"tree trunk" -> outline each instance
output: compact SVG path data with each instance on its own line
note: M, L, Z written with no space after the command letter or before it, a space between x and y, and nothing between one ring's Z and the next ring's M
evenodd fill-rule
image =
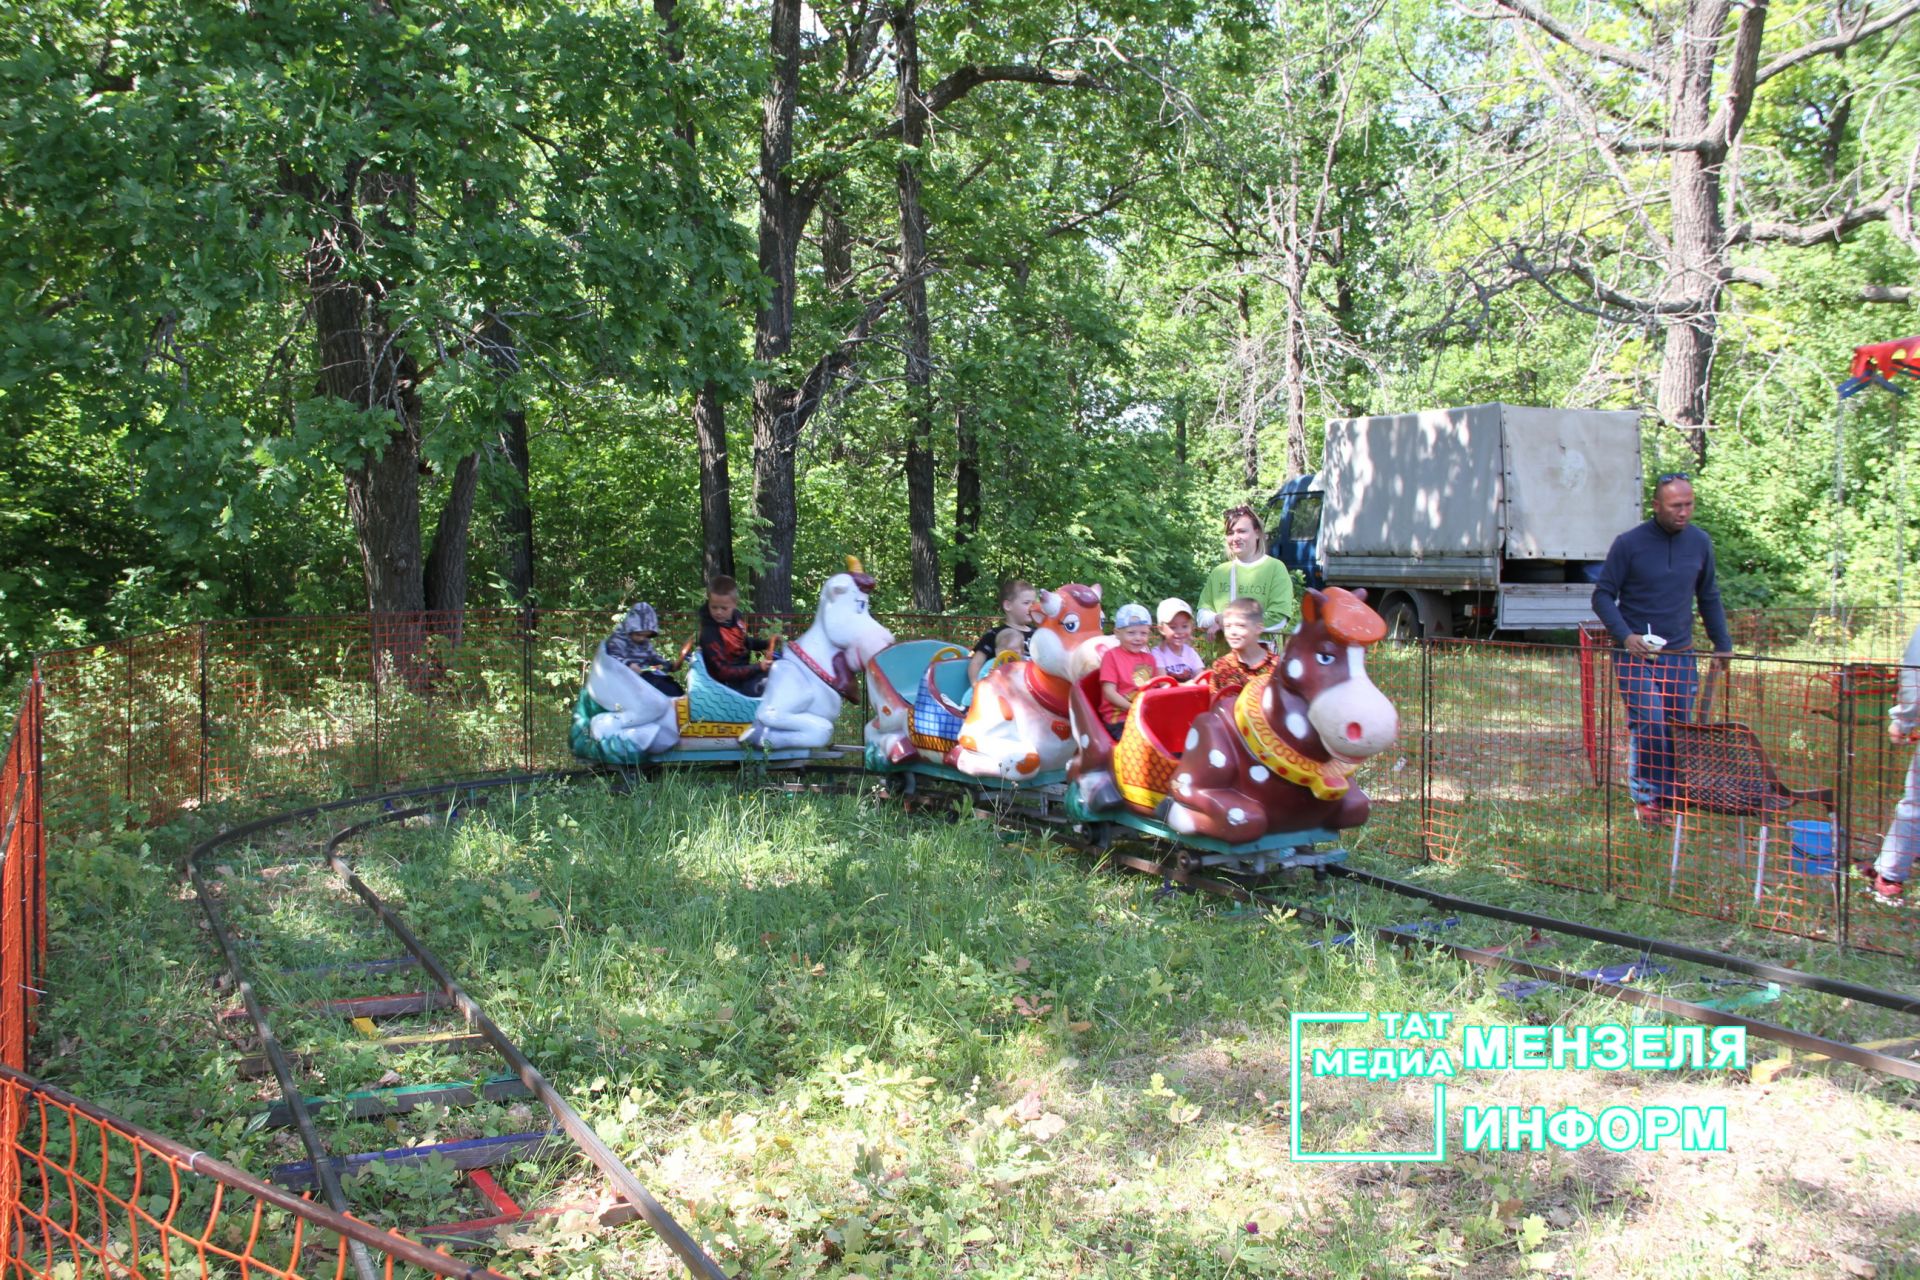
M729 468L724 404L717 384L709 381L696 398L694 408L700 467L700 493L704 576L708 580L720 575L733 576L734 567Z
M424 607L423 569L421 551L418 441L411 429L402 428L390 434L385 449L344 473L348 508L360 547L369 610L378 613L416 613Z
M530 456L526 416L519 408L504 413L500 442L501 450L511 469L510 488L505 500L500 523L506 543L504 574L511 595L516 602L526 603L532 593L534 582L534 544L529 482Z
M504 576L513 599L524 604L532 593L534 564L533 530L529 483L530 455L526 415L517 404L502 412L499 447L512 472L499 519L504 544ZM516 338L493 309L488 315L482 338L487 358L504 379L519 370ZM465 564L460 568L460 599L464 599ZM430 581L425 592L430 602L435 594ZM442 533L437 530L434 547L437 554ZM427 572L434 572L431 556ZM459 475L456 471L455 484L458 489Z
M468 571L468 547L472 512L476 498L480 456L477 451L462 458L456 466L449 494L440 512L423 575L424 603L428 611L448 615L432 624L434 631L453 634L457 642L460 630L459 616L465 608Z
M769 45L770 73L764 95L759 174L759 267L770 285L765 303L756 314L754 356L767 372L753 386L753 497L761 526L762 550L752 585L755 609L765 612L791 612L794 541L797 523L795 483L799 421L797 388L781 383L781 368L791 349L796 285L792 178L789 170L798 87L800 0L772 0Z
M1285 306L1282 360L1287 402L1286 421L1286 477L1304 475L1307 470L1305 371L1305 277L1308 264L1304 261L1305 249L1299 242L1296 221L1288 235L1282 272L1282 290Z
M820 206L820 249L824 283L828 293L836 295L844 293L851 288L854 279L852 236L852 228L845 218L838 199L829 195L822 199Z
M967 590L979 577L974 544L977 540L981 518L981 482L978 435L974 415L963 407L955 412L956 439L953 592L956 603L964 599Z
M1242 362L1242 379L1240 417L1242 476L1243 488L1249 494L1256 494L1259 488L1258 391L1260 360L1250 314L1250 301L1248 289L1242 285L1237 296Z
M328 192L320 198L335 209L335 226L311 242L305 260L319 355L318 391L362 411L390 416L393 424L384 446L343 471L347 503L361 555L369 611L380 613L413 613L423 608L423 593L419 506L419 442L416 422L409 411L412 401L400 384L400 363L392 358L376 358L375 352L401 350L388 336L365 286L343 274L343 253L360 251L362 239L351 192Z
M1699 152L1679 152L1671 160L1670 196L1673 222L1667 275L1668 297L1689 300L1691 309L1668 324L1659 381L1657 404L1663 419L1680 430L1700 467L1707 459L1708 382L1717 338L1717 313L1725 254L1720 208L1719 165Z
M935 462L932 439L931 339L925 278L927 217L921 198L920 151L925 142L926 109L920 95L915 0L904 0L893 12L903 153L896 170L901 236L901 271L906 333L905 381L908 430L906 461L912 590L915 609L927 613L942 612L939 557L935 539Z
M710 379L695 396L693 408L699 464L703 578L734 575L730 479L726 432L725 404L718 384ZM684 58L676 12L677 0L654 0L654 11L664 26L668 61L677 64ZM684 118L675 132L697 156L698 129Z
M1717 343L1717 314L1727 278L1728 247L1722 202L1722 171L1733 139L1738 136L1752 102L1769 0L1750 0L1741 10L1729 64L1717 90L1716 62L1723 45L1730 0L1692 0L1671 68L1670 135L1703 139L1712 124L1715 136L1696 149L1675 151L1670 162L1669 193L1672 229L1663 299L1689 304L1668 326L1658 389L1658 408L1665 419L1681 431L1700 466L1706 464L1709 380Z

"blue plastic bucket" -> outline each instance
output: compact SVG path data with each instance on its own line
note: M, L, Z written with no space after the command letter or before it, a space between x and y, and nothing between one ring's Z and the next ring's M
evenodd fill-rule
M1834 833L1831 823L1815 820L1800 820L1789 823L1791 844L1790 865L1792 870L1799 874L1816 877L1832 876L1835 868Z

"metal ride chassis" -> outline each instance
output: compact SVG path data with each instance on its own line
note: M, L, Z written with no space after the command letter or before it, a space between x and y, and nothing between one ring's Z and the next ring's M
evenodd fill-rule
M921 779L961 791L974 808L992 813L987 797L1014 797L1029 818L1060 825L1070 825L1082 832L1093 847L1103 852L1130 833L1175 846L1177 867L1183 871L1205 870L1257 878L1288 870L1312 870L1317 878L1324 878L1327 868L1346 862L1349 853L1337 844L1338 833L1323 829L1277 834L1239 845L1174 831L1163 823L1126 809L1098 813L1085 809L1063 770L1046 771L1018 782L972 776L943 763L918 758L898 765L876 763L868 752L867 770L881 775L890 795L915 798L921 791Z

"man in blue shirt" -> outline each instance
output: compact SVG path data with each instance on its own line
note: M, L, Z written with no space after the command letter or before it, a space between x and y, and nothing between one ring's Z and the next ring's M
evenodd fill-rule
M1691 523L1695 495L1688 475L1672 472L1656 480L1652 519L1618 536L1612 543L1592 598L1592 607L1623 652L1616 667L1630 732L1629 789L1643 823L1669 823L1677 788L1673 744L1666 724L1691 719L1699 675L1693 650L1693 613L1695 602L1719 658L1731 656L1732 642L1718 591L1712 539Z

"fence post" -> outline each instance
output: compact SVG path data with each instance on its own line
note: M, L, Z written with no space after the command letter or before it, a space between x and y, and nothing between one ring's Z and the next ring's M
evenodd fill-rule
M129 810L132 802L133 738L134 657L132 643L123 641L126 645L126 680L125 684L123 749L124 753L124 798Z
M207 802L210 747L209 691L209 624L203 620L199 627L198 673L199 677L199 774L198 797L201 806Z
M1432 641L1423 635L1417 640L1421 659L1422 741L1420 791L1420 834L1423 862L1432 862L1431 839L1431 795L1433 736L1433 694Z
M372 775L372 791L380 791L382 772L381 747L380 692L381 679L380 662L380 631L377 614L370 610L367 616L370 651L371 700L373 740Z
M1603 793L1603 892L1611 893L1613 888L1614 853L1613 792L1611 773L1614 691L1617 687L1617 674L1614 669L1615 651L1610 643L1604 650L1596 649L1593 667L1594 683L1594 698L1602 707L1594 759L1595 768Z
M521 627L523 716L524 772L531 773L533 769L533 739L534 727L533 704L533 638L536 615L531 604L523 604L520 616Z
M1834 805L1830 815L1832 852L1834 860L1832 887L1836 932L1842 953L1848 949L1850 942L1852 815L1852 756L1854 748L1844 664L1834 672L1836 737Z
M33 942L31 965L35 986L44 964L47 939L45 865L44 791L46 783L44 768L44 687L38 662L36 658L28 686L26 764L31 771L26 813L30 826L26 850L31 874Z

